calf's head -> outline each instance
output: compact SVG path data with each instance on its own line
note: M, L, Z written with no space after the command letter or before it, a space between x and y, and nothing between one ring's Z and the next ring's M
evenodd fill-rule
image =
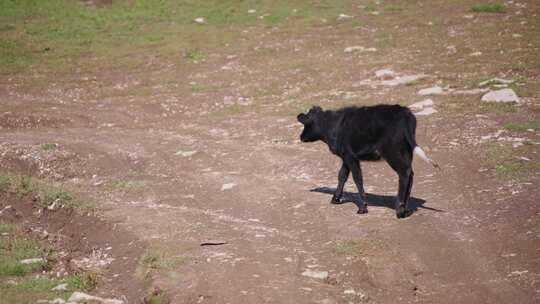
M297 116L297 120L305 126L300 136L300 140L303 142L313 142L322 139L322 131L320 121L323 111L319 106L314 106L305 114L301 113Z

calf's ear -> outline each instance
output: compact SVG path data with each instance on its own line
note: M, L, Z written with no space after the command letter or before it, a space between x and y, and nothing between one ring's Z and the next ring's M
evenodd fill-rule
M297 119L300 123L305 124L306 124L309 119L309 118L306 114L302 113L300 113L297 117Z

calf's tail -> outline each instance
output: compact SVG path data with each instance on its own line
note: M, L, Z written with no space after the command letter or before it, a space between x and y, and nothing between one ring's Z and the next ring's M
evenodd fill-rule
M439 165L434 161L426 155L422 148L419 146L415 146L413 150L414 154L418 155L421 159L432 165L434 167L438 169L441 169Z
M405 136L407 141L413 150L413 153L419 156L423 160L437 169L441 170L440 166L434 161L428 157L421 147L417 145L415 139L416 121L416 117L410 111L407 116L405 130Z

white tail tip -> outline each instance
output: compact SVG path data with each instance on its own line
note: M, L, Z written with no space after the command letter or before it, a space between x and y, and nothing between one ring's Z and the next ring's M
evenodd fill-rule
M416 146L413 151L413 152L421 158L426 162L430 164L434 167L440 169L440 166L426 155L424 151L418 146Z

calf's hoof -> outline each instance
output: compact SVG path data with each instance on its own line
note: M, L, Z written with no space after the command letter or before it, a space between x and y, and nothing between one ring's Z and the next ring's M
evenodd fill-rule
M396 215L399 219L408 217L412 212L404 207L406 206L401 205L396 208Z
M364 203L362 207L361 206L357 212L357 214L367 214L368 212L367 204Z
M342 203L340 198L333 197L330 202L332 204L340 204Z

